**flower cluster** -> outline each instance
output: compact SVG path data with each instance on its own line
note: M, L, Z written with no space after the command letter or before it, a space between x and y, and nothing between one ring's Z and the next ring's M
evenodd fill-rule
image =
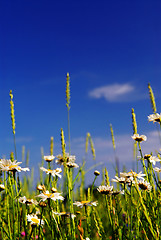
M150 182L149 184L146 180L145 182L144 176L145 178L146 174L144 174L141 172L138 173L134 172L131 170L132 171L127 173L125 172L120 172L120 177L115 176L115 179L113 179L110 181L124 184L128 184L130 186L137 184L138 184L139 187L143 190L147 190L148 192L151 191L152 187L151 188Z

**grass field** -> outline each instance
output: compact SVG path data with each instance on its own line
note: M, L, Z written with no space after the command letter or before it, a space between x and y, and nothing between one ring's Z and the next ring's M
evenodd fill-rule
M33 176L29 177L28 173L29 169L27 163L21 167L21 163L17 158L14 105L14 101L12 91L10 92L11 119L15 152L10 154L10 159L0 159L0 199L0 239L27 239L67 239L71 240L78 239L82 240L111 239L160 239L161 223L161 195L160 164L161 158L160 149L156 149L155 153L150 152L144 155L142 152L142 141L148 141L147 137L138 133L135 112L132 108L132 117L133 133L131 134L134 141L134 156L131 156L132 161L135 157L138 170L142 165L142 172L135 172L131 170L130 172L118 172L117 160L115 165L116 173L111 180L109 178L107 169L102 169L102 172L95 170L89 187L85 189L85 167L86 159L83 159L82 164L77 165L76 156L71 155L70 144L70 77L67 73L66 84L66 98L68 129L68 135L69 149L66 148L63 129L60 130L62 151L61 155L53 156L53 139L51 136L49 156L42 156L42 160L40 170L40 179L34 187L32 186ZM157 113L154 95L151 86L148 85L150 99L152 107L152 112L148 117L149 121L159 126L158 133L160 136L161 115ZM92 139L90 133L87 133L86 142L86 153L90 148L95 159L95 151ZM100 186L95 186L96 177L102 177L102 182ZM115 142L112 125L110 127L113 146L115 151ZM27 172L21 177L22 172ZM60 184L60 178L63 179Z

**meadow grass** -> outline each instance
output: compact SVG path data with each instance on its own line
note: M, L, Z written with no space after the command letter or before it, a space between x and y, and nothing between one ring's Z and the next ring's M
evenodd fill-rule
M154 157L152 153L144 155L141 148L142 142L147 140L146 136L138 134L136 116L132 108L132 117L134 148L134 155L131 159L136 158L137 165L142 165L142 172L135 172L131 170L130 172L120 172L118 159L116 155L116 148L113 128L110 124L110 128L116 166L116 175L110 180L108 174L108 169L102 169L102 172L94 171L93 180L88 188L85 187L85 168L86 158L84 158L82 164L78 166L75 156L71 155L70 128L70 77L67 73L66 82L66 103L68 115L68 136L69 148L67 152L63 129L60 129L62 154L57 156L53 156L54 138L51 136L50 147L50 155L45 157L42 150L42 160L40 170L40 180L37 182L33 192L33 173L28 177L28 157L26 163L26 167L22 168L17 160L14 107L12 90L10 93L11 119L12 124L13 140L15 148L15 152L10 154L10 159L1 159L0 162L0 230L0 239L23 239L27 240L32 239L52 239L73 240L78 239L82 240L109 239L160 239L161 217L161 182L159 174L161 169L155 166L161 161L160 153L157 151ZM149 115L148 119L161 127L161 115L157 113L154 95L150 84L148 85L153 114ZM89 145L91 150L94 161L95 159L95 150L93 141L90 133L87 133L85 147L86 145L85 153L89 152ZM99 187L94 184L98 176L102 174L102 183ZM19 175L24 171L27 173L21 179ZM59 184L60 178L62 178L61 184Z

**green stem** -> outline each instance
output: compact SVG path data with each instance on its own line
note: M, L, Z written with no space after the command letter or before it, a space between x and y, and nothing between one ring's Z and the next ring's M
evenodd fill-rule
M52 199L48 198L48 202L49 212L50 220L50 224L53 224L52 223L52 215L51 204L51 200ZM51 226L51 239L55 239L54 238L53 228L52 225Z
M43 207L41 211L40 222L38 234L38 240L40 240L40 235L41 223L43 212Z
M72 170L67 168L66 169L68 184L68 195L69 203L70 213L72 214L74 213L73 204L73 193L72 180L73 176L72 175ZM72 237L74 237L71 239L76 239L75 234L75 225L74 218L70 218L71 224Z
M25 236L25 240L29 239L28 238L28 234L27 223L26 215L27 217L27 202L25 205L25 215L24 224Z
M15 210L14 197L13 186L11 182L10 174L8 174L8 180L10 188L11 197L12 201L12 214L13 220L12 218L13 230L13 234L12 235L14 240L15 238L15 216L16 218L15 214Z
M13 137L14 135L14 143L15 153L15 157L17 161L17 153L16 142L16 138L14 133Z
M18 234L20 238L20 223L21 225L20 216L20 211L19 202L17 199L17 212L18 218L17 216L18 220ZM14 183L16 192L16 197L20 196L19 195L17 185L15 171L13 174L14 179Z
M105 197L106 207L107 209L110 222L111 228L113 228L112 220L110 212L108 202L106 194Z
M29 239L30 240L32 236L34 226L32 226L32 229L30 234Z
M95 183L97 176L95 176L92 186L91 191L91 195L93 196L94 183Z
M10 207L9 204L10 206L9 201L9 194L8 189L6 176L6 172L4 172L4 181L6 193L6 200L7 198L6 203L7 215L8 227L9 239L12 239L11 234L10 217L10 212L9 211Z
M157 236L157 235L153 227L150 216L149 217L147 209L143 201L143 199L140 192L138 187L136 183L136 189L139 196L140 202L142 206L144 214L146 218L149 225L149 228L151 233L154 238L154 239L158 239Z
M138 142L139 150L141 156L142 164L144 169L144 173L146 174L147 181L148 179L148 175L145 164L144 159L141 148L140 142Z
M70 136L70 119L69 108L68 111L68 133L69 147L69 156L71 153L71 149Z
M132 239L132 184L131 182L130 189L130 239Z

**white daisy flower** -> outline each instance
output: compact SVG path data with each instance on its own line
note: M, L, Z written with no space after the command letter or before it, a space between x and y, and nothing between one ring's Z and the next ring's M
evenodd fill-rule
M156 114L152 114L148 116L148 121L150 122L151 120L154 124L154 122L158 122L161 123L161 114L155 113Z
M159 173L161 172L161 169L157 167L153 168L154 170L155 171Z
M102 194L103 194L107 195L111 193L113 189L113 186L107 186L104 185L100 186L96 189Z
M64 196L63 198L60 194L62 194L57 192L55 193L51 193L48 191L46 191L42 193L37 196L37 197L41 198L42 201L44 201L48 199L51 199L55 201L58 200L64 200Z
M72 162L68 162L66 163L67 167L72 168L78 168L79 167L76 163Z
M139 187L143 190L145 190L149 192L150 190L151 192L152 187L149 182L148 182L144 180L140 180L138 183Z
M26 204L29 205L33 204L37 205L39 203L35 200L31 199L27 199L26 196L22 196L24 197L21 197L18 199L20 203Z
M161 160L161 159L157 158L159 157L154 156L150 156L148 159L151 163L155 165L157 163L155 162L160 162Z
M144 160L148 160L150 162L155 165L157 163L155 162L160 162L161 160L161 159L155 156L153 156L149 154L145 154L144 156ZM140 160L142 159L141 157Z
M113 182L121 183L125 184L126 183L131 183L133 181L133 177L127 177L129 178L125 177L121 177L115 176L115 179L110 180Z
M125 195L124 190L119 190L121 191L116 190L111 192L110 191L110 195L114 195L115 196L119 194L124 195L124 193Z
M82 208L84 206L97 206L98 202L97 201L93 202L95 201L80 201L82 202L77 201L74 203L72 204L75 205L78 207Z
M61 178L62 177L59 173L63 172L62 171L62 169L60 168L54 169L56 170L47 169L43 167L41 167L39 168L47 174L51 174L53 177L57 176Z
M13 172L18 171L18 172L25 171L30 171L29 168L21 168L19 165L23 162L17 162L17 160L14 160L13 162L9 159L10 160L5 159L1 159L0 162L0 170L5 171L9 171Z
M135 134L131 137L136 141L139 142L146 141L147 139L148 138L144 135Z
M142 171L138 173L134 172L131 170L132 171L127 173L125 172L120 172L120 177L128 178L132 177L131 178L137 177L135 178L145 179L143 177L147 175L145 174L143 174Z
M38 219L38 218L36 214L28 214L27 217L27 221L30 222L31 225L43 225L44 223L45 222L41 219L42 220Z
M50 162L54 160L56 158L52 155L47 155L49 156L44 156L44 160L47 162Z

